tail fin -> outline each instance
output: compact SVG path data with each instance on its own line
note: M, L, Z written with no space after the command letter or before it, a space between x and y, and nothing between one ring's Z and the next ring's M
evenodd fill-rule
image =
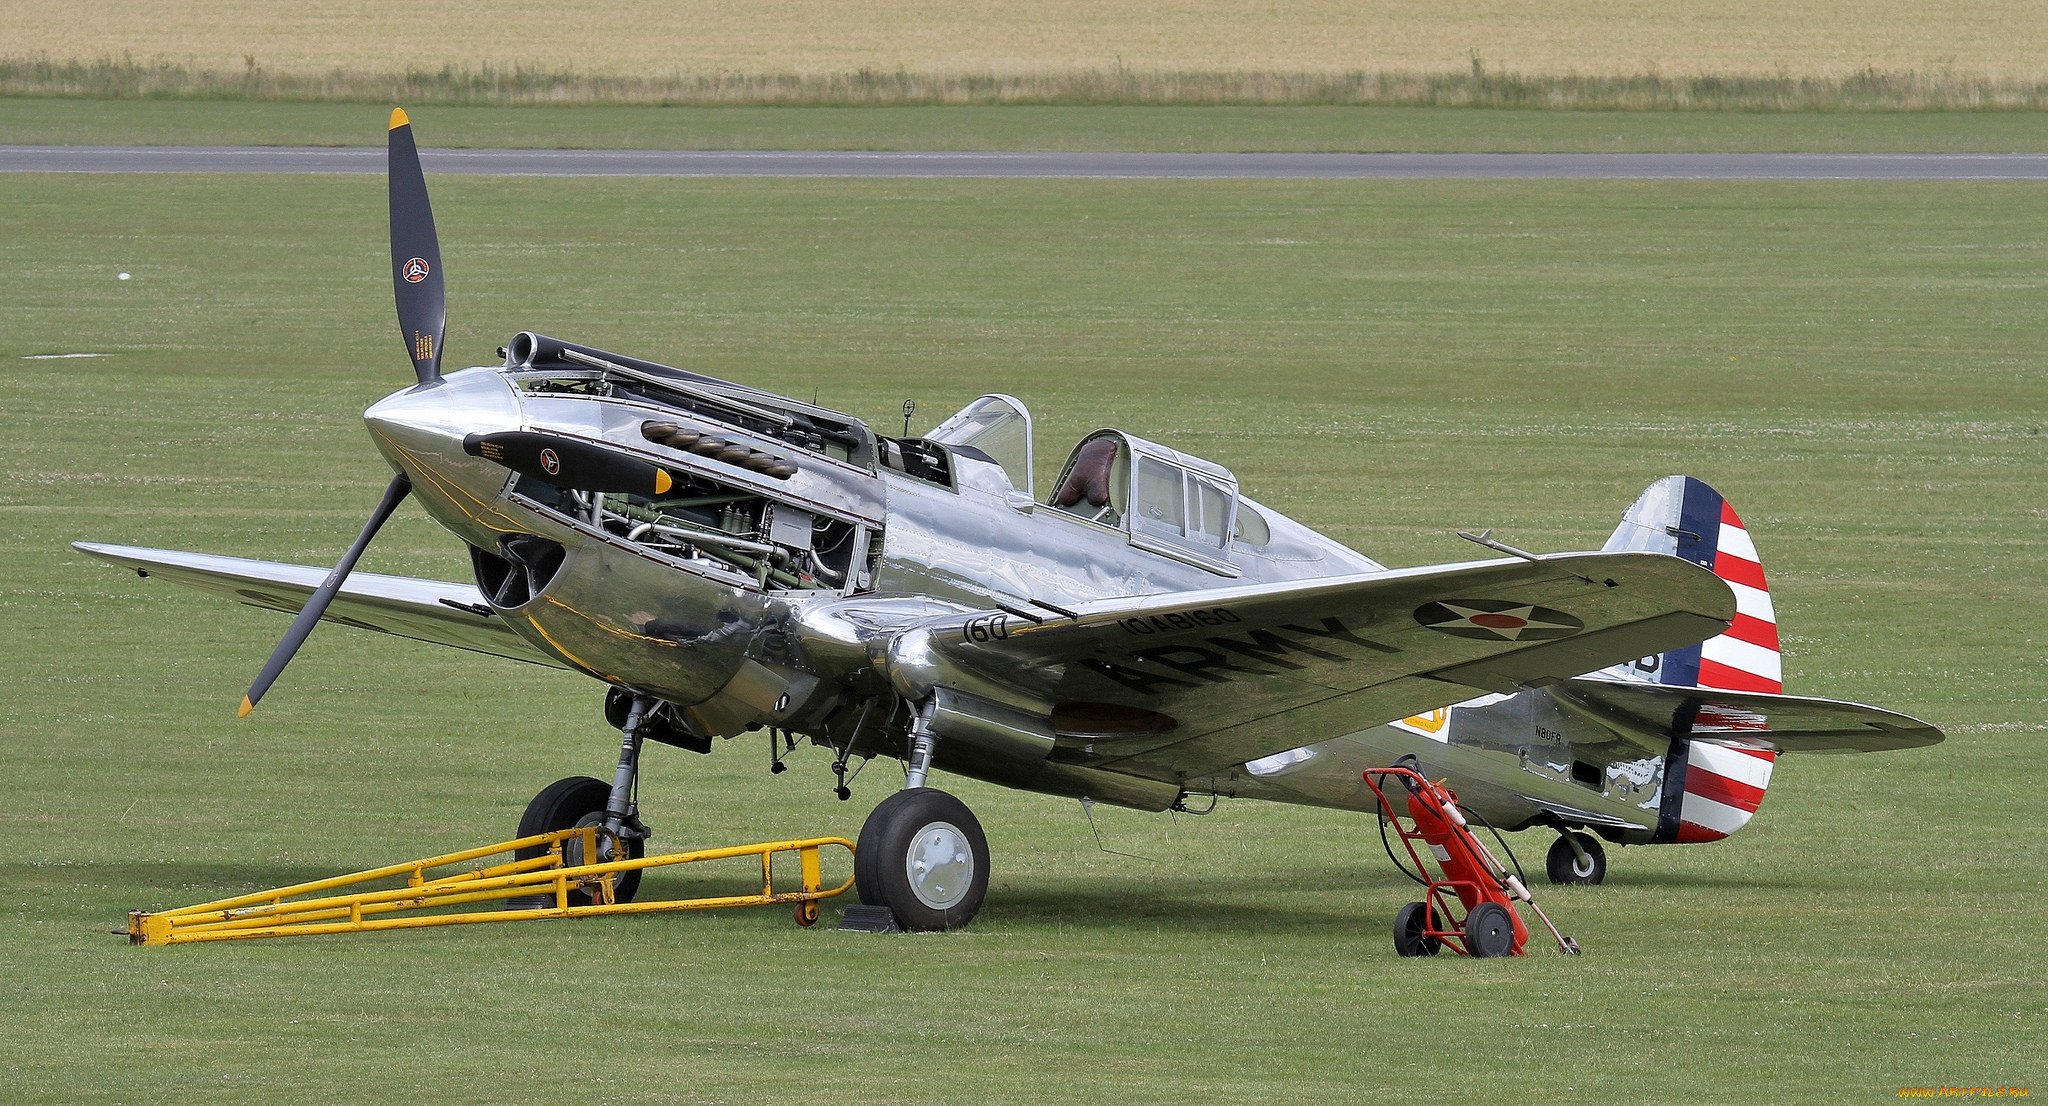
M1609 668L1602 675L1679 687L1779 694L1783 689L1779 637L1769 587L1755 546L1734 508L1707 483L1688 476L1669 476L1650 485L1627 512L1604 549L1669 553L1710 569L1734 591L1738 613L1727 631L1704 642ZM1686 843L1720 840L1744 826L1759 808L1773 770L1776 753L1733 742L1695 739L1676 742L1667 763L1665 793L1656 841ZM1718 727L1737 732L1746 727L1743 717L1717 719ZM1718 708L1702 705L1701 715Z
M1703 481L1687 476L1669 476L1651 484L1625 514L1621 524L1603 547L1607 550L1651 551L1675 555L1714 571L1736 593L1738 615L1725 633L1698 644L1605 669L1604 675L1674 686L1782 694L1782 670L1776 618L1763 568L1749 533L1728 501Z

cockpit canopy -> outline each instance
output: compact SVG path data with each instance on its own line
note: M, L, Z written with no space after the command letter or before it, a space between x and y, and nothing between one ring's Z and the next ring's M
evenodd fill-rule
M966 450L977 452L1002 467L1014 487L1028 494L1033 492L1032 422L1028 410L1021 401L1004 394L989 394L981 397L946 420L926 436L927 440L947 445L957 451Z
M1264 517L1240 503L1237 479L1225 467L1118 430L1100 429L1081 439L1042 503L1085 520L1126 532L1134 545L1221 570L1228 569L1232 541L1255 547L1266 545L1270 532ZM1008 395L991 394L978 399L925 436L955 452L979 456L1000 466L1016 489L1037 498L1033 492L1032 420L1023 403Z
M1219 559L1224 556L1231 539L1239 489L1234 474L1221 466L1118 430L1103 429L1086 436L1076 449L1056 484L1050 505L1107 525L1124 527L1137 541L1154 540Z

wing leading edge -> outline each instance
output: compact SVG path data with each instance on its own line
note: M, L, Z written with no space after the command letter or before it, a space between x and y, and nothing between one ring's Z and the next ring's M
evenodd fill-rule
M1471 698L1475 691L1506 692L1554 683L1612 664L1697 641L1725 629L1735 614L1734 595L1711 572L1669 555L1621 552L1473 562L1305 581L1096 602L1077 606L1073 617L1033 622L1000 612L941 619L898 634L890 650L891 676L908 695L939 688L1048 717L1057 738L1051 759L1163 779L1186 778Z
M352 574L321 620L530 663L562 667L559 662L535 649L490 611L474 585L369 573ZM245 604L295 615L326 576L330 569L171 550L79 542L72 545L82 552L160 578L233 599Z

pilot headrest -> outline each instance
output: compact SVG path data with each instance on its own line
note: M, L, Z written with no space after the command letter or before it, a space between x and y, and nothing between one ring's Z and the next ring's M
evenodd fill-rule
M1080 448L1073 466L1054 498L1053 506L1070 507L1085 499L1090 506L1105 507L1110 503L1112 469L1118 454L1118 442L1113 438L1104 437L1091 440Z

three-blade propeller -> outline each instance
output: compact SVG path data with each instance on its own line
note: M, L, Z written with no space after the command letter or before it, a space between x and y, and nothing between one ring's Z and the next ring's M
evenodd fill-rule
M408 117L402 109L394 109L390 118L388 158L391 257L396 305L401 329L420 385L440 381L440 364L446 321L445 295L438 242L422 170ZM246 717L278 678L338 592L373 537L412 488L409 478L402 472L393 478L356 540L304 606L259 673L239 707L238 717Z

